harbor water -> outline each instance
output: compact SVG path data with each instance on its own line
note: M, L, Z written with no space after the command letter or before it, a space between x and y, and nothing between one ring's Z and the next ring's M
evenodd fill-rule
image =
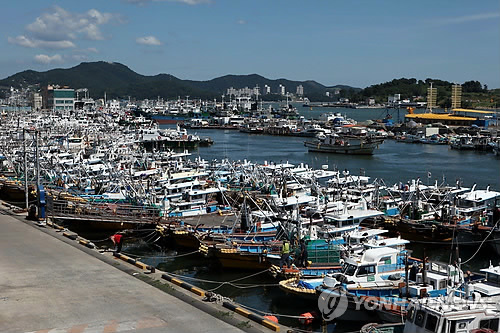
M230 160L246 160L259 163L270 162L287 162L295 164L303 163L315 168L327 165L329 169L349 170L353 174L365 174L373 180L378 179L389 185L419 178L424 183L455 184L458 180L463 186L470 187L477 183L477 188L484 188L489 185L494 190L500 190L500 160L491 153L452 150L446 145L430 145L402 143L387 139L372 156L364 156L309 153L303 143L306 138L294 137L272 136L242 133L236 130L197 129L192 131L201 136L211 137L216 143L209 147L200 147L192 151L193 158L198 157L209 160L226 158ZM308 327L299 326L296 316L316 309L314 302L310 304L286 294L277 287L277 282L265 273L258 274L242 271L225 271L198 255L173 251L163 252L158 248L142 242L128 243L124 250L130 254L141 257L144 261L161 269L181 276L189 282L233 299L237 302L266 314L275 314L283 324L315 332L320 329L319 324ZM358 121L383 117L386 111L381 109L315 109L301 108L301 113L308 118L316 118L323 112L339 112ZM445 262L450 260L451 247L428 243L412 243L409 247L415 257L423 257L424 251L430 259ZM490 260L497 265L500 259L486 250L481 250L473 261L464 267L465 270L478 270L488 265ZM363 323L337 322L334 331L343 332L358 330ZM459 248L461 257L464 261L475 254L477 247ZM237 287L229 283L221 283L238 280Z
M387 185L419 178L424 184L436 182L453 185L459 180L463 186L471 187L475 182L478 188L484 188L489 185L496 190L500 190L500 159L496 158L491 152L453 150L447 145L413 144L397 142L393 140L387 140L371 155L347 155L339 154L309 153L303 143L309 138L281 136L273 136L242 133L236 130L192 129L195 134L212 138L216 144L209 147L200 147L192 152L193 156L200 157L209 160L226 158L230 160L247 160L253 162L264 163L265 161L278 163L287 161L294 164L303 163L315 168L320 168L327 164L329 169L349 170L353 175L362 172L374 179L382 179ZM374 119L383 118L388 112L396 120L398 110L370 109L327 108L317 108L311 109L298 106L299 113L308 119L318 118L320 114L330 112L338 112L359 122ZM400 110L400 117L404 119L404 111Z

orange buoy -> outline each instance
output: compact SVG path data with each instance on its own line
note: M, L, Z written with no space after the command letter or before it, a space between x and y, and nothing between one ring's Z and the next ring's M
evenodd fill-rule
M278 323L278 320L276 316L268 315L262 317L264 317L264 318L273 322Z
M317 315L316 313L311 311L311 312L304 313L300 315L299 322L303 325L307 325L312 324Z

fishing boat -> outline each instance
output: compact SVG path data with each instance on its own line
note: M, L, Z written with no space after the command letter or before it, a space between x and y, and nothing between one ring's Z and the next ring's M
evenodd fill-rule
M458 297L452 293L447 297L441 297L425 299L414 299L408 307L405 323L386 325L369 324L364 326L361 331L365 333L373 332L388 332L417 333L432 332L453 333L482 332L486 333L499 331L500 313L500 307L498 303L492 302L478 302L478 299Z
M370 320L376 317L376 313L369 311L361 311L357 305L359 299L365 297L371 297L378 298L395 295L399 293L401 288L405 286L404 276L405 274L403 258L399 250L391 248L386 247L367 250L360 256L349 257L345 259L344 268L341 273L327 274L320 285L315 288L319 296L319 302L328 302L328 298L340 298L344 294L347 298L348 303L346 311L339 319L346 320Z
M318 137L317 139L310 141L305 141L304 144L310 152L320 152L329 153L348 154L369 155L373 154L373 152L384 140L380 138L350 136L340 136L336 134L330 134L330 135Z

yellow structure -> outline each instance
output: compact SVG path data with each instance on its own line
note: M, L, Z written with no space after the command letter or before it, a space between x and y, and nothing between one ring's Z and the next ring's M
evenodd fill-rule
M479 119L478 116L470 116L466 114L475 114L480 115L495 114L495 112L489 111L467 109L459 108L452 109L452 113L423 113L419 114L411 113L405 115L405 121L413 120L418 123L427 124L437 123L441 123L445 125L458 126L470 126Z

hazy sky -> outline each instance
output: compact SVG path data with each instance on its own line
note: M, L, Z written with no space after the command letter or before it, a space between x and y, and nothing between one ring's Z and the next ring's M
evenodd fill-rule
M281 0L249 1L227 0L100 0L66 1L19 0L2 2L0 69L0 79L29 68L42 71L54 68L69 68L81 62L103 60L123 63L138 73L147 75L170 73L182 79L205 80L228 74L260 74L271 79L314 80L326 85L346 84L360 88L402 77L424 79L429 77L462 83L468 80L478 80L492 88L500 88L500 0L450 0L388 1Z

